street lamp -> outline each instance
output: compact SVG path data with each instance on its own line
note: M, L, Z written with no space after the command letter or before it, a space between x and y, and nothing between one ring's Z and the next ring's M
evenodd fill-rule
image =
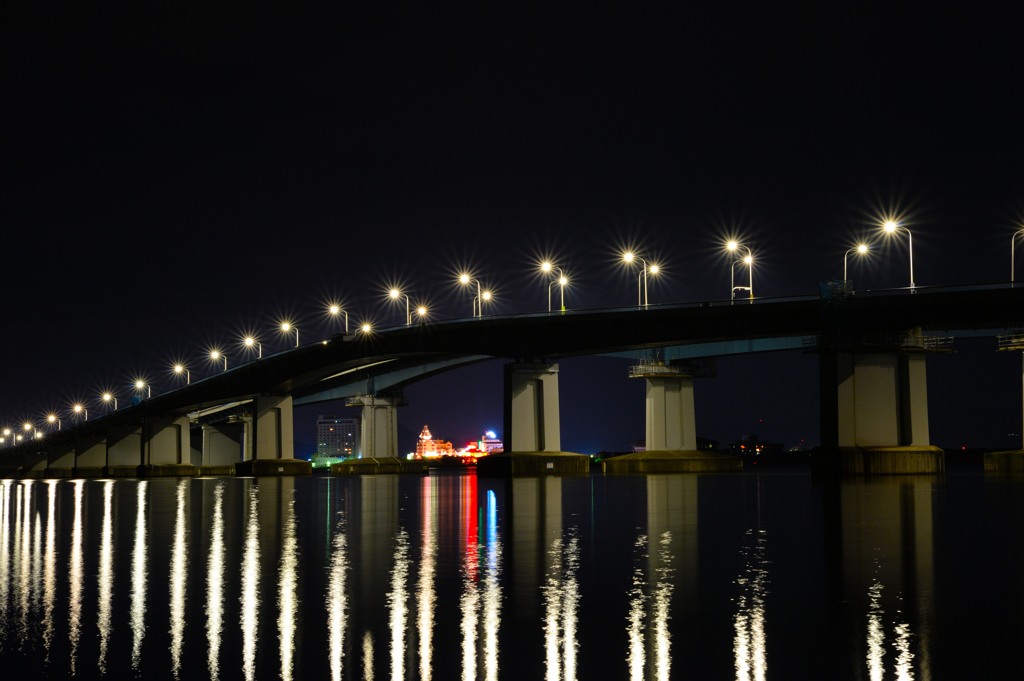
M365 334L368 334L372 332L372 325L368 322L364 322L360 327L360 331Z
M488 290L484 290L479 295L480 301L479 299L478 307L479 317L483 317L483 311L482 307L485 302L491 302L493 298L492 292Z
M731 300L735 301L736 291L747 290L751 301L753 300L752 271L753 258L750 248L741 244L735 240L729 240L726 244L726 250L732 253L742 250L746 251L746 255L741 258L734 261L731 266ZM735 286L735 266L742 263L748 266L748 286Z
M641 269L638 275L638 306L648 308L648 289L647 282L648 274L657 275L660 271L660 267L656 264L648 264L646 260L631 251L627 251L622 254L622 259L627 265L631 265L636 261L641 262Z
M295 347L299 347L299 331L297 327L292 322L288 321L284 321L280 323L279 329L283 333L288 334L294 331L295 335Z
M223 366L222 371L227 371L227 356L218 349L214 349L210 351L209 356L210 359L215 362L222 362Z
M844 263L844 272L843 279L844 283L848 279L847 274L848 270L847 267L847 258L852 253L856 253L859 255L866 255L869 251L869 246L863 242L845 251L843 263Z
M113 402L113 408L116 412L117 408L117 398L112 393L108 392L104 392L101 396L102 402L108 403Z
M251 349L255 347L257 351L257 359L262 359L262 344L253 336L249 335L242 339L243 345L247 348Z
M424 305L419 305L415 311L417 315L421 322L425 321L428 313L428 308Z
M462 273L458 275L458 281L461 285L466 286L473 284L476 286L476 295L473 299L472 316L475 317L482 316L482 314L478 314L478 305L481 300L481 289L480 282L467 273Z
M552 279L549 283L548 290L548 312L552 312L552 288L556 285L560 285L560 300L561 310L565 311L564 298L564 291L565 287L568 283L568 279L560 268L555 267L549 261L545 261L540 264L541 271L547 274L557 273L557 277Z
M397 288L392 288L388 293L389 297L394 301L398 301L403 298L405 299L406 322L406 326L411 325L410 304L408 295L404 294Z
M151 397L151 386L147 384L144 380L140 378L135 380L134 384L135 390L141 392L144 388L147 393L147 399Z
M79 403L72 404L72 411L77 415L83 418L83 420L88 420L88 412L86 408L83 404Z
M339 305L333 303L328 306L328 314L336 318L340 314L344 314L344 322L345 334L349 335L349 323L348 312Z
M57 424L57 430L60 430L62 425L59 417L54 413L49 413L46 418L51 425L55 423Z
M881 225L884 232L891 235L901 230L906 233L908 241L909 263L910 285L911 292L915 290L915 286L913 268L912 238L910 230L899 223L892 220L887 220Z
M190 384L190 370L181 363L177 363L173 367L174 372L179 375L184 374L186 379L186 385Z
M1015 281L1015 261L1014 257L1015 251L1015 242L1018 236L1024 236L1024 228L1020 228L1011 238L1011 288Z

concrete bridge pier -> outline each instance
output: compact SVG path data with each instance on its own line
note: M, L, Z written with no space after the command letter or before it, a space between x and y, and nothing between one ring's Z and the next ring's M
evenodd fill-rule
M48 447L48 460L45 477L50 478L71 478L75 465L75 458L76 452L73 444L67 444L65 445L52 445Z
M138 474L148 476L191 476L197 473L196 467L191 462L190 423L188 416L171 417L153 419L146 424L146 436L143 442L143 464Z
M227 423L223 424L202 424L202 449L200 469L204 474L230 474L234 472L235 465L242 461L242 451L245 426L241 423Z
M291 395L259 395L253 401L253 409L251 425L251 433L252 453L251 457L236 464L236 474L257 476L278 475L307 475L311 473L311 462L294 458L292 400Z
M134 477L138 475L139 469L144 462L144 429L142 425L130 425L109 428L106 434L106 443L105 464L103 470L103 475L109 477Z
M713 375L713 364L703 363L675 362L671 363L643 361L630 368L630 378L643 378L646 384L645 399L646 406L645 451L609 458L602 463L605 472L612 473L709 472L742 470L742 461L737 457L716 452L699 451L697 445L694 388L694 375Z
M74 465L71 477L103 477L105 468L107 464L107 435L91 433L91 434L77 436L75 446Z
M397 420L398 420L397 408L405 403L401 396L390 396L367 394L349 398L346 402L347 406L361 407L360 437L361 447L358 458L365 459L388 459L397 458L398 452Z
M920 352L841 350L823 352L821 356L821 451L814 460L816 471L844 474L940 473L944 470L943 451L929 443L929 433L925 353Z
M478 462L478 473L484 475L526 475L573 474L589 472L589 457L561 451L558 384L558 364L544 362L506 363L504 371L504 452L481 458Z

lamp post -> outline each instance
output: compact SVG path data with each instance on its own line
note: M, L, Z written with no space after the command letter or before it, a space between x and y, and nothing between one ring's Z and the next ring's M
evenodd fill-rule
M339 305L333 303L328 306L328 314L336 318L340 314L344 315L344 332L347 336L349 333L349 319L348 312Z
M46 418L47 418L48 423L52 424L56 423L57 430L61 430L61 425L62 427L61 421L57 414L53 413L49 413Z
M752 271L753 258L750 248L741 244L735 240L729 240L726 244L726 250L731 253L734 253L741 250L746 251L746 255L741 258L734 261L731 266L731 300L735 301L736 291L747 290L751 301L753 300ZM748 265L748 286L735 286L735 266L742 263Z
M254 337L250 335L243 338L242 342L245 347L251 349L255 347L257 351L257 359L262 359L262 344Z
M2 432L3 435L2 442L9 442L9 446L13 446L15 443L15 439L12 432L10 428L4 428Z
M398 301L404 298L405 302L405 314L406 320L405 325L410 327L411 323L410 304L409 297L396 288L391 288L388 294L393 301Z
M299 347L299 331L296 325L289 321L284 321L280 323L279 329L282 333L289 334L294 331L295 337L295 347Z
M562 311L565 311L564 298L564 290L569 281L560 268L554 266L549 261L545 261L540 264L541 271L547 274L557 273L557 276L550 281L548 287L548 312L552 312L552 290L555 285L560 285L560 306Z
M212 349L209 354L210 359L215 362L222 362L222 371L227 371L227 358L225 354L218 349Z
M190 370L181 363L177 363L172 367L175 374L180 375L184 374L186 381L186 385L190 385Z
M83 404L79 403L72 404L72 409L73 413L79 416L84 420L88 420L88 412L86 408Z
M113 402L113 408L116 412L117 408L117 399L110 391L104 392L101 396L102 401L106 403Z
M416 307L415 313L420 321L421 323L425 322L428 314L428 308L424 305L420 305Z
M372 332L373 328L369 322L365 322L360 325L360 332L364 334L368 334Z
M491 302L493 298L492 292L488 290L483 290L479 296L480 299L478 303L478 316L482 318L483 314L483 304L486 302Z
M1024 237L1024 228L1020 228L1011 238L1011 287L1013 287L1015 280L1015 242L1018 236Z
M906 233L908 241L909 263L910 288L913 293L915 288L913 265L912 236L910 230L897 222L892 220L887 220L881 225L884 232L891 235L898 231L902 231Z
M140 378L135 380L134 384L135 390L141 392L142 390L146 390L146 395L147 399L151 398L151 386L144 381L144 380Z
M646 309L648 306L648 295L647 280L648 272L655 276L660 270L659 266L655 264L649 266L646 260L631 251L627 251L622 254L622 260L629 265L638 260L641 264L640 274L638 276L638 307L641 306Z
M475 317L481 316L478 312L478 305L481 300L481 286L479 281L467 273L461 273L458 277L458 281L460 285L467 286L475 284L476 288L476 295L473 299L472 316Z
M844 282L848 280L847 273L848 273L847 264L847 258L852 253L856 253L859 255L866 255L869 251L869 245L861 243L845 251L843 263L843 280Z

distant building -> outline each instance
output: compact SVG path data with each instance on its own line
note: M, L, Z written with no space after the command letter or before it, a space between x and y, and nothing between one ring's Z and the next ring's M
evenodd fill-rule
M317 420L317 458L335 458L340 459L354 456L359 452L360 424L358 418L343 418L334 416L320 415Z
M447 441L433 439L428 427L425 424L418 438L415 456L416 459L429 459L444 456L453 456L455 453L452 443Z

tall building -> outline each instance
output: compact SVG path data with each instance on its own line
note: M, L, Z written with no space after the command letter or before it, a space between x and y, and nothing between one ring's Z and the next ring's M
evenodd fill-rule
M317 457L343 458L354 456L359 452L360 425L358 418L343 418L335 416L322 415L317 418Z

